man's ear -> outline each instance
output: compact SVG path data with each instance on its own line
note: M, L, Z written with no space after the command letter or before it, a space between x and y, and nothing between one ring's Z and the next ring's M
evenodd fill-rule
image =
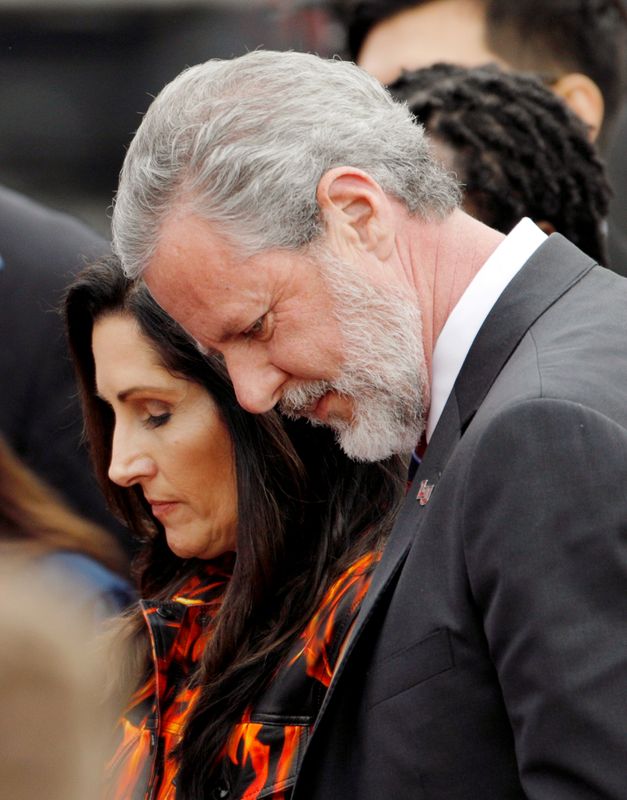
M571 73L565 75L552 84L551 88L588 127L590 141L594 142L597 138L602 125L604 114L604 102L602 94L596 83L586 75L579 73Z
M366 173L358 169L349 167L336 167L326 172L322 177L317 188L317 201L322 214L328 239L335 244L336 251L342 254L344 247L358 247L376 255L382 260L388 257L394 245L393 211L389 200L379 185Z

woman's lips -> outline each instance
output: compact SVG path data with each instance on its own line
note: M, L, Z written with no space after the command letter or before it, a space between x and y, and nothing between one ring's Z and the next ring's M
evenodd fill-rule
M165 517L178 507L178 501L163 501L149 500L153 515L158 518Z

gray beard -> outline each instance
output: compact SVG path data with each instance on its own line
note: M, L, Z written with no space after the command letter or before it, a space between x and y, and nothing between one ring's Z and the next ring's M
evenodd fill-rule
M335 300L335 312L343 337L344 367L340 377L332 381L311 381L285 390L280 403L281 412L292 418L305 417L314 425L323 424L335 431L338 444L351 459L358 461L378 461L395 454L406 455L412 452L425 427L427 372L422 342L421 314L416 304L389 287L376 287L366 283L352 268L326 251L315 260ZM331 417L323 423L307 412L325 394L330 391L352 399L354 408L353 419L349 421Z

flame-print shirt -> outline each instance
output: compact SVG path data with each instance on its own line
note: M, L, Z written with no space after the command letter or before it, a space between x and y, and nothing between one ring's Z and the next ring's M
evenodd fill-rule
M371 573L380 553L367 553L345 571L328 589L317 611L293 646L269 687L245 713L234 729L225 749L222 767L223 778L211 790L207 798L219 800L288 800L316 715L340 657L344 643L370 584ZM118 726L119 742L107 768L106 800L175 800L177 763L172 754L181 739L185 721L198 691L188 686L207 642L208 624L217 614L230 574L217 565L208 561L201 575L194 576L169 602L140 601L150 635L154 672L146 683L134 694Z

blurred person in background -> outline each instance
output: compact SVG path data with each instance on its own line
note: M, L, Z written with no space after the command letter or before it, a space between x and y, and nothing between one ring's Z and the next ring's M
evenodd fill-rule
M393 82L403 71L424 67L437 62L449 62L465 66L478 66L492 61L505 68L536 73L585 123L592 141L598 140L604 152L612 140L615 126L624 103L627 78L627 10L624 0L450 0L336 0L332 3L346 27L348 51L351 58L385 84ZM608 172L616 199L610 204L609 240L610 266L622 274L627 270L627 218L621 211L627 199L623 159L627 120L622 120L617 135L622 138L613 144L611 151L615 154Z
M336 5L346 22L349 54L353 60L384 83L389 84L405 70L428 66L437 62L450 62L465 66L477 66L493 61L510 69L537 73L583 120L595 140L602 130L609 135L623 100L627 54L627 14L622 0L458 0L340 0Z
M464 209L475 218L504 233L509 233L522 217L530 217L546 233L559 232L600 263L606 264L606 221L610 190L603 165L587 136L584 124L562 101L531 74L506 72L493 65L468 69L450 64L437 64L423 69L406 72L389 87L393 98L405 102L429 135L436 156L462 183Z
M108 798L287 798L319 708L368 585L403 492L402 465L396 457L378 464L356 464L343 455L330 432L283 420L274 412L259 418L240 409L222 360L201 355L194 342L162 311L146 290L124 277L118 260L110 259L86 269L70 288L65 305L71 351L78 373L88 435L98 475L110 503L142 543L137 563L142 601L121 623L116 635L126 644L127 660L114 689L131 696L119 726L119 742L108 768Z
M103 664L92 648L94 629L84 615L68 609L67 598L56 595L45 581L24 580L19 566L8 552L3 551L0 561L0 745L0 795L8 800L93 800L100 796L103 765L106 751L106 737L111 718L109 708L101 703L101 692L105 677Z
M127 533L107 511L90 467L86 450L81 441L81 415L58 307L65 288L85 261L108 252L108 243L76 219L46 208L11 190L0 186L0 373L0 430L16 454L41 478L63 496L75 511L112 531L125 548L129 545Z
M133 592L127 580L123 576L127 560L112 535L92 522L80 517L17 458L0 434L0 553L4 562L9 558L17 578L20 574L24 585L37 583L56 593L73 615L80 614L96 624L127 607L133 598Z

